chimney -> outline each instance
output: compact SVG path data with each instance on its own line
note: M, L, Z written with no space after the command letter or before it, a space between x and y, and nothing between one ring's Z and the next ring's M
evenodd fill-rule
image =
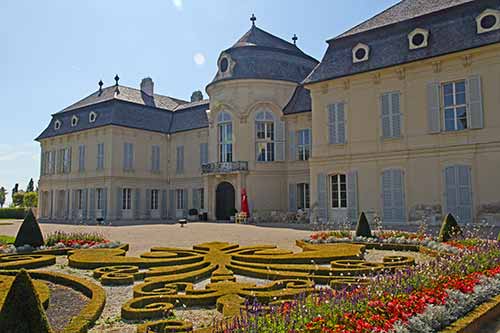
M203 95L201 91L199 90L197 90L193 92L191 96L191 102L195 102L203 100Z
M149 77L142 79L140 86L140 88L141 92L148 95L152 97L154 96L154 85L153 80Z

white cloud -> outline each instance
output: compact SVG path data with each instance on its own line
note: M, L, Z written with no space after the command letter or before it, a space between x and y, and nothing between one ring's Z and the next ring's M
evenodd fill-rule
M172 0L173 5L179 10L182 10L183 8L183 0Z
M193 59L196 64L201 66L202 65L204 64L206 60L204 55L205 54L197 52L199 53L194 54Z

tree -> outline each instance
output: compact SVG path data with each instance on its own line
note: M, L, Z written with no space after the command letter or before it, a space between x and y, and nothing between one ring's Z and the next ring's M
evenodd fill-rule
M0 186L0 208L3 208L4 203L5 204L7 193L6 189L2 186L1 188Z
M26 191L27 192L34 192L34 183L33 178L31 178L27 186Z
M14 207L22 207L24 204L24 199L25 193L24 191L21 191L14 193L13 198L12 197Z
M12 190L12 201L14 201L14 195L19 192L19 183L18 185L17 182Z
M23 202L24 206L25 207L30 208L37 207L38 199L38 193L36 192L28 192L24 194Z
M203 101L203 93L199 90L197 90L193 92L191 96L191 102Z
M29 209L27 214L16 236L14 244L17 248L24 245L29 245L33 247L39 247L45 244L44 243L43 236L38 223L31 208Z

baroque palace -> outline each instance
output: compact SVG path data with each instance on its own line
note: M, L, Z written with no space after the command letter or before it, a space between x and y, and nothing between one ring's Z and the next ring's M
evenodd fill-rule
M50 124L37 138L41 146L41 166L39 214L41 221L93 222L97 218L124 223L146 223L157 220L173 220L186 216L191 208L206 213L211 220L226 220L240 209L241 190L246 189L251 214L303 211L309 213L312 223L329 223L356 218L360 211L368 212L369 217L380 216L384 223L405 223L422 220L437 221L447 212L453 212L460 222L484 221L500 223L500 21L500 2L496 0L405 0L327 42L328 48L320 63L296 47L296 37L292 44L257 27L253 15L251 29L231 47L221 53L217 63L217 73L206 89L209 99L204 101L197 93L188 101L156 94L151 78L144 78L137 89L120 85L118 75L114 86L104 87L101 81L97 91L52 116Z

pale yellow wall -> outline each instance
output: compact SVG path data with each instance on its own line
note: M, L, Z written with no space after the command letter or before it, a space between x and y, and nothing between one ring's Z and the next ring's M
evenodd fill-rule
M310 85L306 88L311 90L313 106L313 157L310 162L312 183L311 194L312 203L317 201L316 177L318 173L333 174L341 171L358 170L359 210L373 210L380 214L381 203L380 194L381 190L380 175L384 168L398 167L405 170L407 211L415 205L442 203L443 193L442 169L447 165L464 164L472 166L473 200L476 214L482 204L500 202L499 190L500 184L496 172L500 164L500 114L497 109L500 102L498 90L500 86L500 49L499 44L474 50L399 66ZM480 75L482 79L482 92L484 112L484 128L434 134L428 134L427 105L427 83L434 81L443 82L464 79L472 75ZM381 140L380 101L381 94L397 90L401 93L402 135L399 139ZM347 144L342 145L328 144L328 120L327 105L345 101L346 131Z

